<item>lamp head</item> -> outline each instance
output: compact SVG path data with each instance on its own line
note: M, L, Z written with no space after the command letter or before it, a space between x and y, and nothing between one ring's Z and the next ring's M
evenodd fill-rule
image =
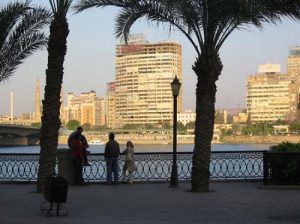
M175 77L171 84L172 93L173 97L177 97L179 95L179 91L181 86L181 84L178 79L176 75Z

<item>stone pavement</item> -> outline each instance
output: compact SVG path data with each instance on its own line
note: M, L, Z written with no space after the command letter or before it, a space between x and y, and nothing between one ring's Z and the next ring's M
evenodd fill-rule
M29 224L33 223L46 224L50 223L61 224L151 224L162 223L160 224L220 223L224 224L229 223L245 224L250 223L261 224L275 223L300 223L300 189L270 189L262 188L262 183L254 182L213 182L210 187L215 192L205 193L192 193L186 191L191 187L186 183L181 183L177 189L169 188L167 183L153 184L144 184L138 183L131 185L127 185L109 186L101 184L91 184L87 186L75 187L77 186L69 186L67 204L63 204L69 209L69 215L64 217L45 217L40 210L40 204L44 201L43 194L34 193L35 189L35 185L17 184L0 184L0 224Z

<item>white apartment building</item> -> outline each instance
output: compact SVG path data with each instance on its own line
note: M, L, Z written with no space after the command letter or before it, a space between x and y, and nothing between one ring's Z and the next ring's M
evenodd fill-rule
M127 124L151 124L155 126L160 126L166 123L172 124L173 114L173 98L170 84L176 75L182 84L182 58L181 45L176 42L169 42L148 43L145 39L143 35L134 35L129 38L128 45L122 44L116 46L116 71L115 94L115 123L117 128L122 127ZM178 105L178 112L182 112L182 87L180 93L177 99Z
M190 110L185 110L187 111L177 113L177 121L180 122L185 125L190 122L195 122L196 118L196 113Z
M298 116L298 120L300 117L300 113L299 115L300 107L300 46L292 46L289 51L289 55L287 61L287 69L288 77L289 77L291 81L290 88L290 110L289 119L292 120L296 119Z
M289 111L289 91L290 81L287 75L280 74L280 65L267 64L265 65L259 65L259 73L254 75L249 76L247 80L247 114L250 115L251 122L273 122L279 119L286 119L288 115Z

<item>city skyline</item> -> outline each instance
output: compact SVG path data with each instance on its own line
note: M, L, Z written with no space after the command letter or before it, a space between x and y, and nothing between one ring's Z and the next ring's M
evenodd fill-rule
M299 23L289 20L285 20L277 26L268 24L262 31L251 27L246 30L234 32L225 43L220 52L224 67L217 85L218 87L216 108L245 107L246 81L247 76L256 73L258 64L265 64L269 62L282 65L282 73L286 73L286 63L289 47L295 45L300 45L300 34ZM98 95L105 96L106 83L115 80L115 47L118 42L114 36L114 19L117 10L113 8L95 9L79 14L69 14L70 32L68 39L68 51L66 56L63 88L65 93L72 92L76 94L94 89ZM28 58L25 62L7 82L1 83L0 92L1 97L0 106L0 114L10 114L10 90L14 91L14 107L15 115L25 112L34 111L34 102L35 82L38 77L41 83L41 95L42 99L45 80L45 71L47 63L47 51L45 49ZM167 40L179 41L182 45L183 61L183 109L195 109L195 93L196 77L191 68L195 60L196 53L189 42L178 32L169 33L161 27L159 28L148 26L143 19L139 25L134 26L132 33L144 33L148 41L153 42ZM34 4L38 3L50 7L47 0L39 1L33 0ZM5 0L2 5L9 1Z

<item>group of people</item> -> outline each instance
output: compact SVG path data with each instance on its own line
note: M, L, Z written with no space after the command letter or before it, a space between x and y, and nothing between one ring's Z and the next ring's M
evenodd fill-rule
M87 155L89 152L87 149L89 146L87 141L85 137L82 133L84 128L78 127L75 131L71 133L68 139L68 145L71 150L73 158L74 174L74 181L75 185L87 185L84 181L82 173L83 169L83 166L89 166ZM119 144L115 139L114 133L109 133L109 141L106 143L105 148L104 156L106 163L107 175L106 182L107 186L112 184L117 185L119 182L119 164L120 148ZM134 144L129 140L126 144L126 149L122 152L125 154L125 158L124 165L122 171L122 182L130 184L134 183L133 182L133 173L136 169L134 161ZM128 176L126 175L128 171Z
M110 133L109 136L109 141L106 143L104 155L106 161L107 169L107 175L106 184L110 185L111 184L118 184L119 182L119 167L118 162L120 153L120 149L119 144L115 139L115 137L114 133ZM128 141L126 144L126 148L123 152L125 155L125 159L123 169L122 168L123 174L122 172L123 177L122 182L128 183L131 184L133 183L133 173L136 169L136 167L134 161L134 147L132 142ZM112 182L112 174L114 174L114 178ZM126 171L128 171L128 179L127 176Z

